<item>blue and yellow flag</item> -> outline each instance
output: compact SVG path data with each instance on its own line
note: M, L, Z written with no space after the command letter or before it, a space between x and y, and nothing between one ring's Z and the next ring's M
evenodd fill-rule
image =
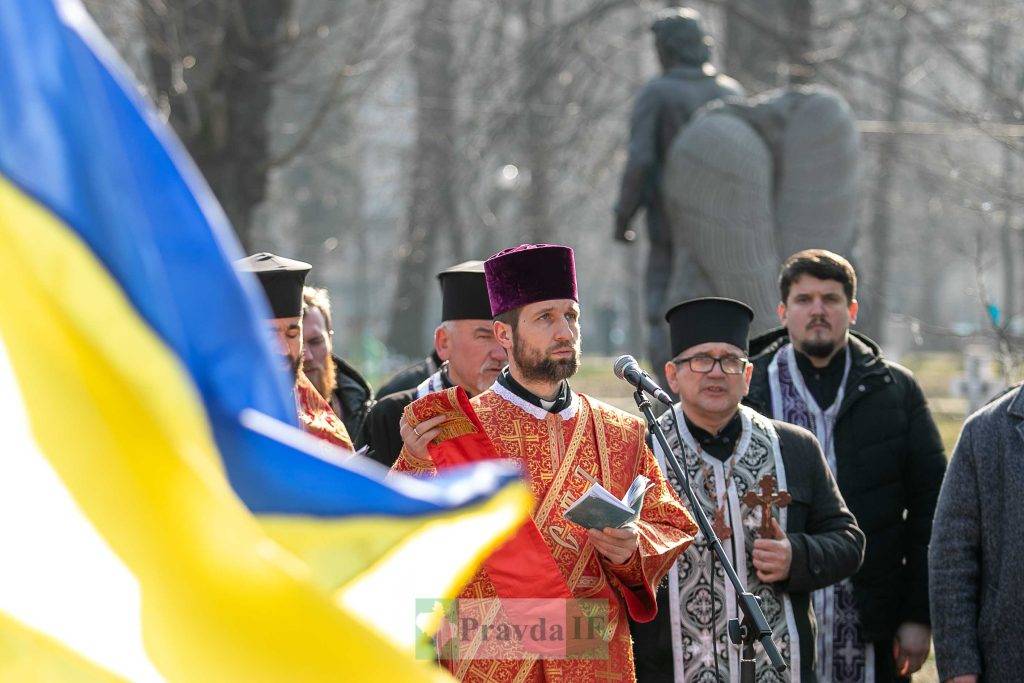
M270 316L255 280L239 278L230 266L241 250L213 196L172 134L155 116L77 0L5 0L0 3L0 433L4 438L0 484L0 679L107 680L108 673L135 679L246 681L428 680L445 677L427 662L414 661L416 599L453 597L488 553L515 529L530 509L530 496L514 470L497 465L462 470L431 482L400 477L386 481L374 464L314 440L299 429L289 388L273 359L261 320Z

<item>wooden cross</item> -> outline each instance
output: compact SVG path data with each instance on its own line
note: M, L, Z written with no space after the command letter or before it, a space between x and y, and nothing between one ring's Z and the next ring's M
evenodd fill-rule
M758 482L761 490L761 496L752 490L748 490L743 497L742 502L750 507L761 507L762 517L760 528L760 534L762 538L770 538L774 536L771 525L773 507L787 507L791 501L791 495L786 491L776 491L777 481L773 475L766 475Z
M725 511L724 506L718 506L715 512L712 527L715 533L720 540L727 540L731 538L732 534L731 526L730 528L725 520Z

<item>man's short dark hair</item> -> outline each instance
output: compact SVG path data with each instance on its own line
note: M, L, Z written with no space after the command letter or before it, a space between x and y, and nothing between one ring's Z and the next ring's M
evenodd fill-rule
M518 323L523 306L520 306L504 312L494 317L494 320L509 325L512 329L513 333L517 332Z
M852 302L856 296L857 277L853 267L847 259L833 252L822 249L807 249L792 255L783 264L779 278L779 285L782 304L786 304L792 284L804 275L809 275L818 279L838 281L842 286L848 302Z

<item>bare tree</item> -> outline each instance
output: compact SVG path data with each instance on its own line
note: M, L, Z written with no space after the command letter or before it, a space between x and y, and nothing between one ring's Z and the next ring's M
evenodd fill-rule
M267 166L270 145L267 117L274 97L270 79L286 39L285 26L293 3L289 0L198 0L194 2L143 0L142 9L156 99L209 182L244 244L248 242L248 230L253 209L265 198Z
M554 125L549 109L552 84L560 55L554 54L550 42L550 33L554 25L554 0L521 0L520 11L525 32L518 61L520 68L520 94L524 103L522 130L523 157L529 174L527 196L522 213L529 241L539 243L552 241L554 233L551 204L552 166L551 132Z
M1011 147L1002 147L1001 154L1001 184L1003 199L999 202L1002 215L1000 230L1000 248L1002 271L1002 294L1003 326L1011 325L1017 311L1017 270L1021 256L1013 225L1015 213L1014 201L1008 199L1014 194L1017 159ZM1008 60L1010 26L998 21L990 29L987 50L987 90L994 91L1012 92L1011 88L1015 85L1018 91L1024 84L1024 68L1015 74ZM1013 107L1005 98L999 98L995 104L996 115L1002 122L1011 123L1013 119Z
M788 83L796 85L809 83L814 80L813 56L814 36L815 32L813 6L812 0L784 0L783 9L791 38L786 47L787 69Z
M333 123L331 115L351 93L351 82L366 84L367 57L383 23L388 3L357 0L341 0L329 3L321 0L137 0L152 80L153 97L204 174L246 247L253 248L252 221L254 209L266 198L269 171L291 163L309 149L325 124ZM303 88L295 108L307 116L288 135L271 128L271 112L276 98ZM314 85L302 75L311 65L320 78Z
M871 219L869 231L872 257L868 279L870 295L860 322L860 328L873 337L880 338L889 303L889 280L893 238L893 206L895 194L895 181L900 155L900 136L888 135L880 143L876 176L871 201ZM905 25L906 15L902 13L892 30L893 42L891 57L887 60L890 66L891 85L887 93L886 120L892 122L902 121L904 106L902 94L906 68L909 37Z
M782 23L787 16L784 4L787 0L726 0L723 4L725 12L725 71L746 86L752 93L782 84L781 68L788 60L790 49L788 42L777 40L773 33L766 32L763 27L771 27L774 32L783 33Z
M649 40L650 12L673 2L623 0L421 0L410 4L374 0L88 0L122 41L131 62L147 64L159 86L153 92L222 200L248 246L286 247L309 261L362 312L346 324L385 336L391 353L422 354L437 266L491 252L523 240L562 240L577 249L581 281L593 306L627 308L636 258L609 258L609 216L632 96L656 67ZM816 81L839 89L855 110L864 141L862 201L865 228L857 252L865 302L862 322L876 335L887 312L920 318L925 331L969 320L976 326L986 324L973 279L975 244L982 244L989 289L1008 339L1021 332L1023 190L1015 175L1024 161L1024 57L1011 29L1024 21L1020 0L702 0L696 3L720 46L725 70L754 93L788 83ZM391 298L391 306L363 302L363 292ZM901 60L893 27L898 22L906 40ZM136 25L145 27L147 48L139 51Z
M387 344L394 351L409 358L422 354L423 331L427 320L428 283L432 281L436 241L442 231L457 229L458 220L455 195L455 167L456 122L455 107L456 73L452 62L455 48L452 26L452 0L424 0L416 25L412 55L416 95L416 135L411 174L411 189L408 208L408 219L398 258L398 285L392 304Z

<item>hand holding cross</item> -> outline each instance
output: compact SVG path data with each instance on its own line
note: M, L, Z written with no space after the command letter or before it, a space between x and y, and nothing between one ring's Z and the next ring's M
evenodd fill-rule
M771 538L775 535L772 526L772 513L773 507L785 507L789 505L792 499L790 494L786 491L776 491L777 481L773 475L766 475L759 480L760 495L751 489L746 492L743 497L743 503L752 508L759 506L762 512L762 518L759 530L761 538Z

